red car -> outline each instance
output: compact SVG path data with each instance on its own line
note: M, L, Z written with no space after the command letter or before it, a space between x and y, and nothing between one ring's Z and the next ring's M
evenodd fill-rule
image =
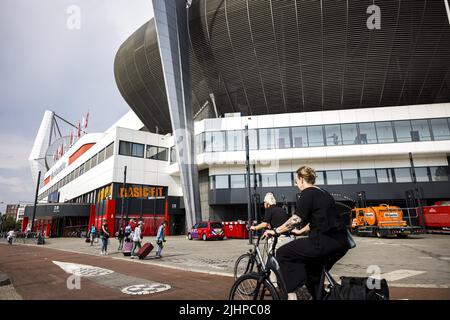
M201 239L205 241L211 239L216 239L223 240L224 236L223 225L219 222L200 222L195 224L192 228L188 233L188 239L191 240L195 238L197 239Z

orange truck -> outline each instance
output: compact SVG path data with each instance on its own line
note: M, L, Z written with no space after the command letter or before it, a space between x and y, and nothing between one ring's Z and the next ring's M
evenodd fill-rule
M355 208L351 210L352 224L352 230L355 235L375 235L380 238L390 235L395 235L400 238L405 238L409 235L423 233L423 229L421 227L409 226L403 219L403 212L398 206L390 206L386 204L380 204L379 206L375 206L362 208Z

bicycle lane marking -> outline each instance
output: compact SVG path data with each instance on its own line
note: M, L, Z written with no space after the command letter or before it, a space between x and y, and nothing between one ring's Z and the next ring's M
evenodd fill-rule
M99 284L113 289L117 289L123 293L129 295L142 295L158 293L171 289L171 285L151 281L139 278L124 275L111 270L94 266L81 264L57 261L51 261L69 274L88 279Z

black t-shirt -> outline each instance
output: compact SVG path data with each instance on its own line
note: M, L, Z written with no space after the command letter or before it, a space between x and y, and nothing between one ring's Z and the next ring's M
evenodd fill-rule
M282 208L279 207L275 205L273 205L265 209L265 213L264 222L269 223L272 229L274 229L284 224L289 218L289 217Z
M302 218L302 227L310 222L310 235L315 235L328 232L339 228L339 215L336 209L334 198L325 190L314 187L310 187L303 190L297 202L296 214Z

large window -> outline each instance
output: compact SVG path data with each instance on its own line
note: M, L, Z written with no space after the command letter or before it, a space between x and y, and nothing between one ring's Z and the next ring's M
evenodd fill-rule
M392 183L393 181L391 170L392 169L377 169L376 171L378 183Z
M277 183L278 187L282 187L291 186L293 185L292 180L292 174L289 172L285 172L287 173L278 173L277 176Z
M275 145L277 149L279 149L290 148L291 146L290 132L290 128L276 128L278 129L274 129L275 137Z
M227 131L227 151L239 151L244 150L243 131L241 130L236 130L234 131Z
M230 178L231 188L245 188L246 186L245 179L245 175L241 174L242 175L231 175Z
M325 180L324 173L323 171L316 171L316 175L317 175L315 182L315 184L319 185L323 185L325 184ZM296 174L295 172L294 175Z
M395 141L394 138L392 126L391 122L377 122L376 125L376 131L378 138L378 143L391 143Z
M377 136L376 134L375 123L360 123L359 126L359 135L357 136L356 143L359 144L368 144L377 143Z
M171 164L177 162L177 156L176 154L175 147L171 147L170 150L170 162Z
M432 181L449 181L449 176L448 167L440 166L432 166L434 167L430 167L430 170Z
M113 155L114 147L114 143L112 143L108 145L105 149L105 160L112 156Z
M377 181L376 174L374 169L362 169L364 170L359 170L360 176L360 183L363 184L368 184L377 183Z
M119 148L119 153L120 155L131 156L142 158L144 158L144 144L132 143L133 142L120 141Z
M335 171L328 171L326 172L327 184L330 185L338 185L342 184L342 177L340 169Z
M98 157L98 164L99 164L105 160L105 149L103 149L99 152Z
M307 131L306 127L293 127L292 130L293 147L296 148L298 148L307 147L308 145L307 135Z
M215 178L215 185L216 189L229 189L229 176L227 175L217 175Z
M310 126L312 127L307 127L309 144L310 147L320 146L324 146L324 140L323 135L322 126Z
M411 124L412 123L408 120L404 120L406 121L394 121L394 125L397 139L397 142L408 142L412 141Z
M410 168L395 168L394 170L395 178L397 183L408 182L412 182L412 180Z
M90 159L91 163L91 168L95 167L97 164L97 154L95 155Z
M277 186L276 181L276 174L261 174L261 177L262 187L275 187Z
M258 131L255 129L250 129L249 131L248 129L249 141L249 149L252 150L257 150L258 148ZM245 141L244 143L244 150L245 148ZM244 141L245 139L245 133L244 135Z
M169 160L168 159L168 149L163 147L159 147L155 146L147 145L147 149L146 158L149 159L165 161Z
M430 141L431 139L430 128L429 130L428 120L412 120L411 123L412 129L411 133L412 141Z
M414 168L414 169L416 176L417 182L428 182L430 181L428 172L428 168L426 167L422 167L416 168L418 167Z
M342 127L341 128L343 140L343 144L346 145L359 144L357 127L356 124L344 124L340 126Z
M432 128L434 140L446 140L450 139L450 129L448 119L444 118L440 118L442 119L434 119L430 120L430 123Z
M326 125L325 127L326 141L327 146L341 145L342 143L342 138L341 134L340 125Z
M275 147L274 130L272 129L259 129L259 149L263 150L268 149L272 149Z
M342 173L342 178L343 184L358 184L358 179L357 170L343 170Z
M223 131L214 131L216 132L212 132L212 151L215 152L221 152L225 151L226 147L225 140L225 132Z

